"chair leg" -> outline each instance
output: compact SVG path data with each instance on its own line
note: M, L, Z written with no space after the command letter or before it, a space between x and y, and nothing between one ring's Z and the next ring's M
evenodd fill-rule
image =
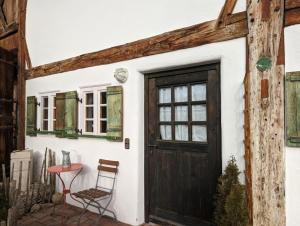
M88 208L90 205L92 201L88 202L85 202L85 200L82 201L88 205L84 206L83 202L82 204L83 206L83 210L80 215L78 219L77 225L79 226L80 224L81 219L83 215L87 212Z
M103 208L103 205L102 207L100 203L96 202L95 202L99 208L100 209L98 209L101 216L100 219L102 216L102 214L103 216L105 212L108 212L112 214L114 218L115 221L117 221L117 219L116 215L113 211L109 210L108 211L108 206L109 206L112 200L112 196L111 196L107 203ZM101 209L103 209L102 213L101 210Z

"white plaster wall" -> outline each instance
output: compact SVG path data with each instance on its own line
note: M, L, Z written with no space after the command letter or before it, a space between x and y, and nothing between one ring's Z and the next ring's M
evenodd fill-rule
M216 19L225 1L225 0L158 0L101 0L28 0L26 29L29 49L33 65L35 66L60 60L78 55L103 49L159 34L168 31ZM239 0L235 8L235 12L245 10L245 0Z
M242 172L244 168L243 125L243 80L245 72L245 39L237 39L237 40L203 46L195 48L128 61L104 66L99 66L27 81L27 96L36 95L40 92L56 90L77 90L79 86L105 83L116 84L113 75L115 68L124 67L129 68L129 79L124 85L124 136L131 139L131 150L125 150L123 143L109 142L103 139L79 138L78 140L60 139L50 135L38 135L38 137L26 137L26 147L31 148L40 156L46 146L58 151L63 150L70 150L74 161L80 161L85 165L85 169L74 185L75 190L94 185L96 173L97 159L102 158L120 160L120 172L116 189L116 195L112 206L117 212L119 220L133 225L137 225L143 222L144 218L144 125L143 117L144 113L144 105L143 72L161 68L166 68L181 65L185 65L219 59L221 63L221 85L222 149L223 169L231 154L235 156Z
M300 217L299 213L300 205L300 197L299 193L300 189L300 182L299 178L300 172L300 148L294 148L286 147L286 208L287 226L300 226ZM286 64L286 72L296 71L300 71L300 45L299 41L300 33L300 25L295 25L297 26L292 26L285 29L285 42Z
M71 151L72 160L81 162L85 165L85 169L75 182L74 190L93 186L95 182L97 162L99 158L115 159L120 161L120 172L112 207L116 210L119 220L134 225L138 225L144 221L144 99L144 80L142 72L182 65L186 65L214 60L221 60L221 85L222 149L223 169L231 154L235 156L242 172L244 170L243 123L243 80L245 73L245 38L214 44L113 64L89 68L27 81L27 96L37 95L41 92L57 90L64 91L78 90L79 87L97 84L117 84L113 76L114 70L119 67L126 67L129 71L129 80L124 85L124 137L130 138L131 144L131 150L125 150L123 143L108 142L104 139L97 139L79 138L78 140L60 139L50 135L39 135L35 137L26 137L26 147L34 149L36 157L40 157L46 147L56 150L59 158L61 149ZM31 57L34 65L47 63L125 43L216 18L225 0L212 0L208 1L191 0L187 1L179 0L157 0L153 1L139 0L132 0L128 1L116 0L105 1L95 0L84 1L80 0L29 0L27 15L27 40ZM235 12L245 9L245 1L239 1Z

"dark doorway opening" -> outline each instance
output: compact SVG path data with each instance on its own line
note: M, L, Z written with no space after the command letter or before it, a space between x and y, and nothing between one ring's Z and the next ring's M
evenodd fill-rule
M10 51L0 48L0 166L1 164L0 171L1 179L3 174L2 169L2 164L5 164L6 168L6 176L9 176L10 154L17 146L17 82L17 64L17 56L16 51Z

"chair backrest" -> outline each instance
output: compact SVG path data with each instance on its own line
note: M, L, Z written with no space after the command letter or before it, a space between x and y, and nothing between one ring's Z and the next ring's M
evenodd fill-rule
M104 189L105 190L109 192L112 192L114 188L116 177L116 176L118 172L119 162L117 161L101 159L99 161L98 171L98 175L96 184L96 188ZM109 187L102 185L101 177L102 178L109 180L111 180L110 186Z

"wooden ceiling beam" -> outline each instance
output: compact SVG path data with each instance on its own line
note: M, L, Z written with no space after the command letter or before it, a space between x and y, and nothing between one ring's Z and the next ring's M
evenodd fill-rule
M181 29L169 32L149 38L118 46L96 52L86 54L60 61L36 67L28 71L28 75L27 79L30 79L73 70L100 65L109 64L127 60L169 52L177 50L189 48L211 43L229 40L246 36L248 32L247 25L247 21L243 19L218 29L215 29L216 20L207 22ZM235 15L232 15L232 20L235 21ZM240 13L236 16L240 17Z
M299 24L300 24L300 6L297 8L292 8L288 10L286 10L285 20L285 24L286 28L288 26Z
M226 25L227 18L231 15L237 2L237 0L226 0L226 1L220 13L216 23L216 27L222 27Z
M30 70L27 70L27 79L31 79L70 71L90 67L114 63L157 54L165 53L177 50L189 48L211 43L224 41L244 37L248 34L247 16L247 12L240 12L228 16L226 22L226 26L216 28L217 20L206 22L196 25L161 34L156 36L144 39L126 44L94 52L85 54L75 57L35 67ZM287 0L286 5L287 8L285 16L285 26L288 26L300 23L300 0Z
M286 10L300 7L300 0L286 0L285 3L285 8Z

